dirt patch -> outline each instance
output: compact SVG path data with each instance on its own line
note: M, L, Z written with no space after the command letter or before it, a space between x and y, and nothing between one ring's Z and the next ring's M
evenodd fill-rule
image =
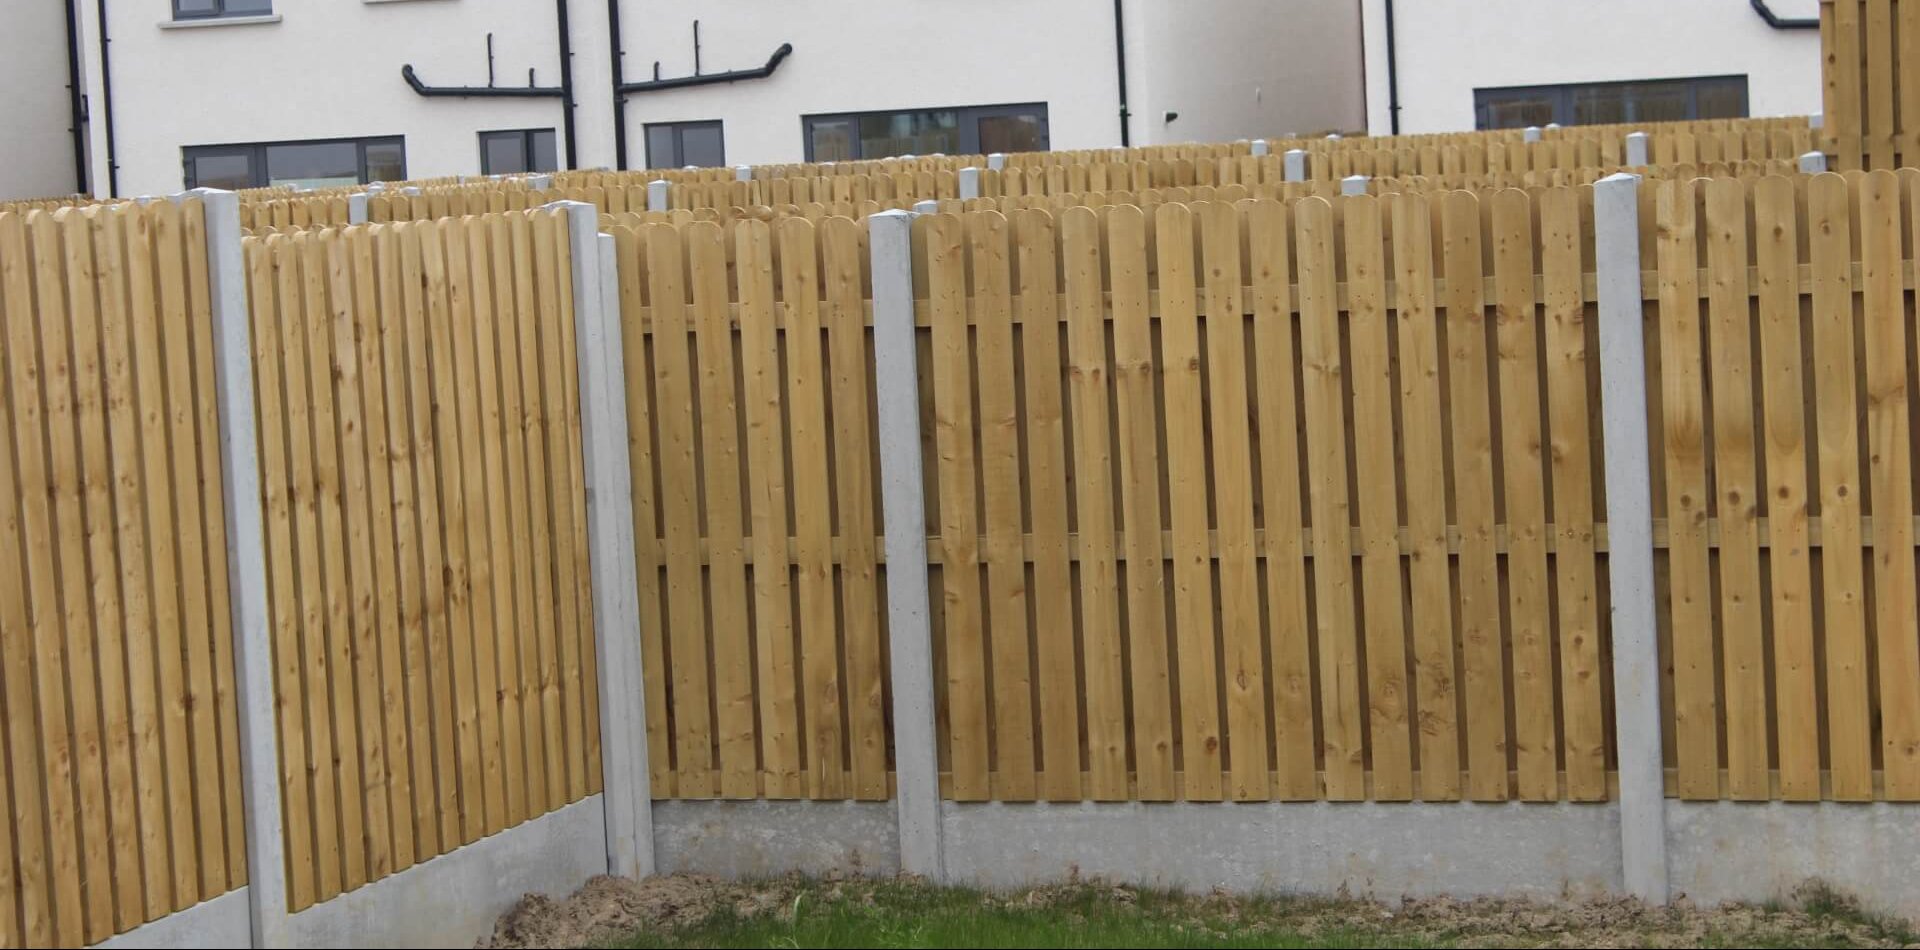
M701 875L670 875L639 881L603 876L592 879L572 896L559 900L541 895L527 895L497 923L493 935L479 946L497 948L584 947L636 930L670 930L699 923L725 907L743 916L754 916L778 908L782 895L777 887L764 884L748 887Z
M1562 901L1409 899L1396 902L1240 895L1223 891L1200 895L1173 895L1097 880L1071 880L1050 886L1000 893L937 892L915 881L841 878L823 880L792 877L756 882L732 882L701 875L669 875L639 882L600 876L565 900L529 895L500 920L484 948L579 947L605 944L640 931L664 933L696 928L724 912L742 920L765 917L789 920L802 901L810 908L849 902L911 914L932 905L924 899L943 893L975 906L1057 913L1068 919L1115 909L1162 918L1195 935L1220 938L1250 930L1288 931L1307 937L1363 934L1423 942L1491 947L1658 947L1720 945L1914 947L1915 933L1908 925L1861 912L1850 900L1814 882L1777 905L1698 908L1685 901L1657 909L1632 900Z

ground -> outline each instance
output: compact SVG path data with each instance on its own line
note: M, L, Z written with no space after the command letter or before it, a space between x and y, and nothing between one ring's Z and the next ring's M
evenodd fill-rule
M639 882L599 877L564 901L531 895L500 921L487 947L782 947L789 948L944 947L965 948L1226 947L1920 947L1920 932L1903 922L1865 913L1843 896L1812 882L1778 905L1696 909L1683 902L1668 908L1650 908L1629 900L1546 903L1500 900L1412 900L1392 903L1288 897L1181 895L1084 880L1005 894L932 886L906 880L784 878L754 882L729 882L697 875L671 875Z

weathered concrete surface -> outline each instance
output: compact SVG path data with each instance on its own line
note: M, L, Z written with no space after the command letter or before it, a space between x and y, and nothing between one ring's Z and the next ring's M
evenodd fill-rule
M1617 807L1610 805L1533 804L1191 803L947 804L944 812L948 879L991 887L1014 887L1079 874L1197 892L1218 887L1261 892L1346 893L1355 896L1500 895L1551 898L1619 893L1622 887Z
M102 950L183 950L205 947L246 947L251 945L249 897L246 886L231 891L94 945Z
M595 795L290 916L288 929L293 947L469 947L492 930L498 917L529 892L564 896L607 869L604 801Z
M656 861L659 873L702 872L730 878L770 876L795 871L817 874L833 871L890 876L900 868L895 805L891 802L723 801L656 801L653 806Z
M1684 895L1702 904L1765 900L1786 896L1807 879L1819 878L1874 910L1920 920L1920 804L1815 804L1668 801L1666 811L1671 884L1675 898Z

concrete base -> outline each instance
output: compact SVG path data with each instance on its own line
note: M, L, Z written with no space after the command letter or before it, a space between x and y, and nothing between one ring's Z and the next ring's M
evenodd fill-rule
M1815 877L1879 912L1920 920L1920 804L1807 804L1668 801L1666 808L1670 875L1674 898L1685 896L1699 903L1754 902L1787 897L1801 884Z
M103 950L184 950L203 947L245 947L250 945L251 935L247 887L242 887L158 920L148 923L95 945Z
M810 874L834 872L892 875L900 867L895 805L891 802L719 801L657 801L653 803L655 858L659 873L700 872L731 878L767 877L797 871Z
M607 872L604 803L598 794L292 915L288 929L293 947L468 947L492 932L497 919L527 893L570 894L590 878Z
M948 804L944 807L948 879L995 888L1016 887L1081 874L1149 886L1201 892L1215 888L1281 893L1349 894L1354 896L1501 895L1553 898L1618 893L1622 885L1616 808L1610 805L1242 803L1200 804Z

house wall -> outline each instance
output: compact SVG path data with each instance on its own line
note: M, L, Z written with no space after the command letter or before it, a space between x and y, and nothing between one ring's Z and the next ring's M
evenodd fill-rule
M1820 47L1818 30L1773 30L1744 0L1617 0L1605 3L1547 3L1536 0L1402 0L1394 5L1402 133L1472 130L1475 88L1744 74L1749 77L1749 110L1755 116L1818 114L1821 108ZM1385 30L1387 0L1364 0L1367 125L1374 135L1388 134L1391 128ZM1782 18L1816 17L1818 0L1770 0L1769 7Z
M0 160L0 200L46 197L73 193L78 190L72 144L68 51L65 5L55 0L7 4L4 29L0 29L0 97Z

